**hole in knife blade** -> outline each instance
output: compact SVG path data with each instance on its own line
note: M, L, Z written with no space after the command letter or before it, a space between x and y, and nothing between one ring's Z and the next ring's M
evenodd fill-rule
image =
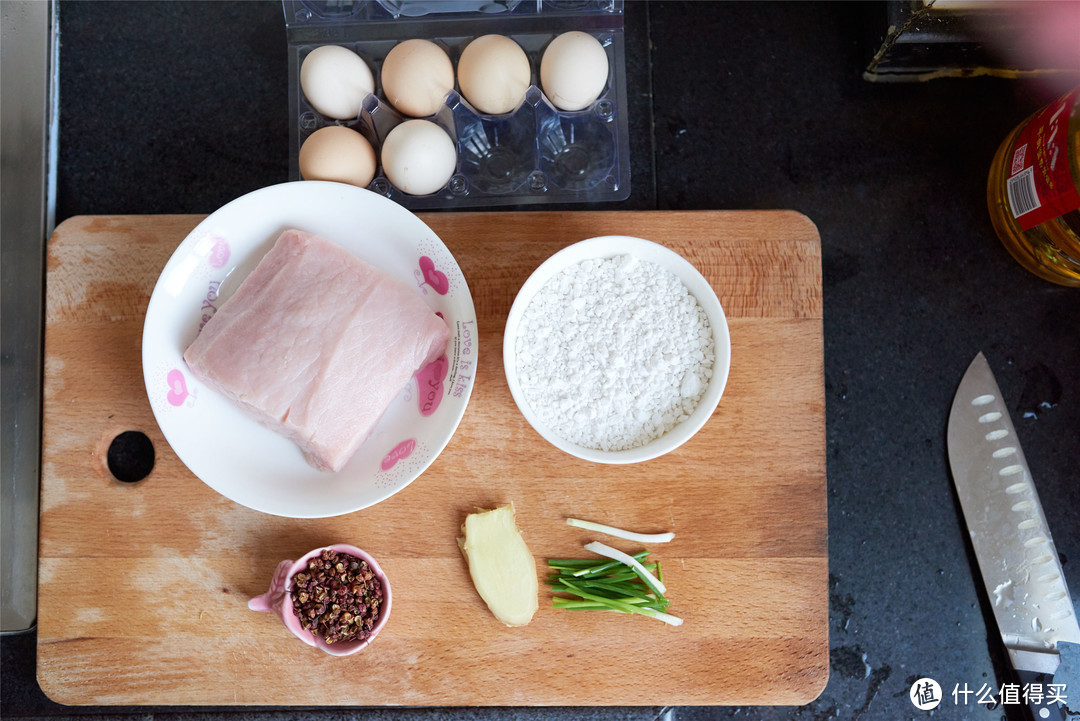
M985 439L991 441L998 440L1007 436L1009 431L1002 429L998 429L986 434Z
M999 470L999 475L1004 476L1014 475L1023 472L1023 466L1019 465L1010 465L1006 466Z
M1055 573L1051 573L1038 577L1037 581L1041 583L1049 583L1054 582L1060 579L1059 574Z
M1061 591L1057 591L1046 596L1046 600L1052 602L1056 602L1061 600L1065 598L1066 596L1065 592Z
M989 394L985 394L977 397L972 400L971 403L974 406L981 406L989 404L995 400L995 396Z
M1034 528L1040 525L1039 521L1036 519L1028 519L1019 523L1017 527L1018 529L1023 530Z
M1024 542L1025 547L1032 548L1048 543L1048 539L1044 537L1035 537Z
M1032 565L1044 565L1050 563L1054 560L1052 556L1044 554L1032 560Z
M1018 503L1012 506L1012 510L1016 512L1020 512L1033 509L1035 505L1033 501L1029 500L1018 502Z
M1004 447L993 452L993 458L1000 459L1006 457L1015 453L1017 448L1009 446L1010 447Z
M995 411L981 415L978 420L981 423L988 423L996 421L1002 418L1002 413Z
M1005 490L1005 493L1015 495L1024 492L1028 487L1026 483L1016 483L1007 487Z
M1067 609L1051 615L1051 619L1058 621L1068 618L1072 615L1072 611Z

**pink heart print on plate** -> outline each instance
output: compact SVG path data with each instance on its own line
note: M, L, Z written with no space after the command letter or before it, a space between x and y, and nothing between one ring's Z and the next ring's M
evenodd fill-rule
M391 469L399 461L409 457L415 448L416 444L415 439L407 439L396 445L382 460L380 466L382 470L386 471Z
M230 249L226 240L220 237L215 237L210 252L207 262L212 268L223 268L228 261L230 256Z
M416 373L418 388L418 396L417 400L419 413L425 417L432 415L438 408L444 395L444 383L449 367L449 362L445 353Z
M449 290L449 281L446 275L435 268L434 262L429 256L421 256L419 260L419 267L426 283L434 290L441 295L446 295Z
M172 405L177 407L181 406L188 397L189 393L186 387L186 380L181 370L175 369L170 370L167 376L167 382L169 389L166 397L168 402Z

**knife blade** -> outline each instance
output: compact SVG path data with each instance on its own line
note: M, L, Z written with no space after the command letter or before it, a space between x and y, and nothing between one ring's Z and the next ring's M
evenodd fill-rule
M1062 569L1030 471L999 388L986 358L980 352L969 366L956 392L948 420L947 445L952 475L981 574L1004 645L1020 687L1049 687L1060 663L1058 642L1080 643L1080 628ZM1032 692L1024 704L1035 719L1065 718L1065 709L1059 702L1047 703L1046 694L1035 704Z

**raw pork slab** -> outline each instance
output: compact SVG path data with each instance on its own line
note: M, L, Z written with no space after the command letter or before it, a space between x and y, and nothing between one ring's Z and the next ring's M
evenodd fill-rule
M196 378L236 403L263 424L296 442L312 465L322 470L339 471L367 438L388 406L415 373L444 352L451 334L447 326L412 288L323 238L297 230L286 230L228 301L223 304L183 355Z

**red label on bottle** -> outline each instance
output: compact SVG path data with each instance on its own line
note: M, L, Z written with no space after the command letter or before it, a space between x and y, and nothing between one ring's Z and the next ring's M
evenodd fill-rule
M1037 113L1020 132L1015 142L1006 188L1010 209L1021 228L1025 231L1074 210L1080 209L1080 196L1071 173L1068 155L1068 127L1071 107L1080 93L1079 87Z

